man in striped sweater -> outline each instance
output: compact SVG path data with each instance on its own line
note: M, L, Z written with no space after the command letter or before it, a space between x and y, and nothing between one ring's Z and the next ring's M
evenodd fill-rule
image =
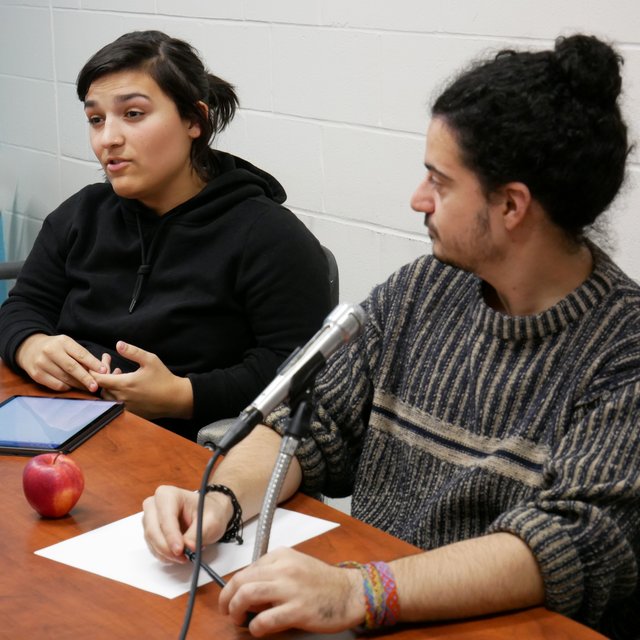
M554 50L531 53L504 52L460 75L435 102L427 135L426 176L412 198L413 209L424 214L434 253L409 264L373 291L364 304L370 318L360 339L335 355L315 381L311 437L302 443L283 489L283 500L299 488L332 496L353 495L353 515L423 548L425 553L392 562L337 568L290 550L271 553L235 576L221 593L220 607L240 624L248 610L261 610L248 627L255 636L291 627L327 632L359 625L371 628L400 621L447 619L542 604L617 637L634 637L637 613L629 614L637 590L640 541L640 288L583 234L615 197L622 183L628 151L627 132L617 104L621 84L618 55L594 37L575 36L557 41ZM284 405L228 455L213 477L235 493L246 519L257 512L288 412ZM182 562L184 547L194 547L194 493L163 486L145 502L145 535L152 550L162 559ZM237 511L227 494L207 493L204 529L205 542L218 540Z

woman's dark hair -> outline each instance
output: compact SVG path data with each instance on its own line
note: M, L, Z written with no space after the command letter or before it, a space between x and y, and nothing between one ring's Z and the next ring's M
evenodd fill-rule
M81 70L77 79L77 95L83 103L91 84L97 79L108 74L125 70L143 70L151 76L165 94L173 100L181 117L200 126L202 134L193 141L191 149L191 163L198 176L205 181L211 180L216 174L216 158L209 145L216 133L221 132L233 118L239 101L232 85L208 72L195 49L187 43L158 31L151 30L130 32L121 36L95 53ZM198 104L199 100L209 106L207 114Z
M624 179L626 159L629 152L626 127L617 102L621 89L620 67L623 59L607 44L592 36L576 35L556 40L554 50L535 52L500 51L494 59L477 64L457 78L435 101L431 112L450 127L460 146L463 163L477 175L486 195L510 181L524 182L553 221L573 239L580 242L585 227L593 223L615 197Z

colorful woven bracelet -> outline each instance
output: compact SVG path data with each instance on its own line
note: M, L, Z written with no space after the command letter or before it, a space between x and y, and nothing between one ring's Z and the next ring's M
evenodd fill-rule
M357 568L362 574L365 598L365 619L363 625L364 630L373 630L394 625L399 621L400 607L396 584L390 567L384 562L379 561L363 564L355 562L341 562L338 566L346 568Z

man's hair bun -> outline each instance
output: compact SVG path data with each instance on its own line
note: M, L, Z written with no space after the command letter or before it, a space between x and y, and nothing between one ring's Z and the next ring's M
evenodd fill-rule
M593 36L578 35L567 37L561 37L556 40L555 47L555 56L558 68L561 72L572 93L580 99L592 102L606 108L614 105L621 91L622 81L620 71L623 60L610 46Z

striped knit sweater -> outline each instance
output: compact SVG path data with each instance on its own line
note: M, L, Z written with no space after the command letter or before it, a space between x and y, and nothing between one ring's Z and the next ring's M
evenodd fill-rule
M444 265L428 255L408 265L374 290L364 304L370 319L360 339L334 356L315 382L312 436L301 444L297 456L304 471L303 490L336 497L352 494L352 515L427 550L490 532L509 531L526 542L537 559L544 579L547 607L603 629L609 618L622 619L618 609L637 587L640 552L640 288L593 246L595 260L592 277L552 308L536 316L512 317L494 311L484 303L478 277ZM285 407L270 415L269 422L282 431Z

